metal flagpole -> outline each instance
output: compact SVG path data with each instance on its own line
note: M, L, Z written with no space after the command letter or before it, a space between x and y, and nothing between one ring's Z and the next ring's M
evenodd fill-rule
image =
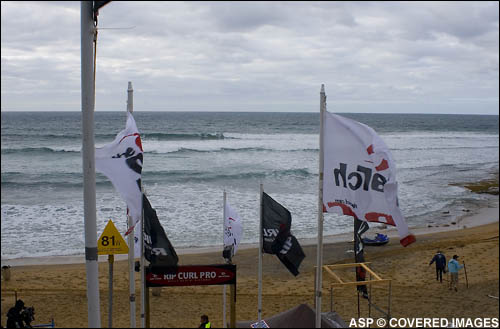
M130 312L130 327L135 329L136 325L136 317L135 294L135 266L134 261L135 257L134 252L134 238L134 230L132 230L128 236L129 252L128 256L129 268L129 290ZM129 80L128 85L127 96L127 111L133 114L133 93L132 84ZM127 216L129 228L134 225L133 220L130 216Z
M259 235L259 242L258 277L258 321L262 321L262 276L263 256L263 249L262 251L263 245L263 204L262 206L263 198L263 185L261 182L260 187L260 212Z
M93 19L93 1L81 1L81 93L82 115L82 148L84 212L85 244L85 251L87 286L88 314L88 327L96 328L101 327L98 270L97 234L96 215L95 150L94 133L94 117L95 95L93 72L94 68L93 59L93 53L94 49L93 44L94 36L96 31Z
M227 297L226 289L226 285L223 285L223 328L225 328L227 327L226 308L226 295Z
M130 328L136 328L136 317L135 294L135 269L134 258L135 260L134 251L134 229L129 233L128 238L129 251L128 255L129 275L129 291L130 313ZM127 98L127 111L133 114L133 95L132 82L128 81ZM128 219L128 226L129 228L133 226L133 219L127 215Z
M226 323L226 287L228 286L224 285L223 286L223 328L226 328L227 324ZM223 248L224 246L224 234L225 234L224 230L224 226L226 215L226 192L224 189L223 196Z
M230 325L228 325L232 328L236 328L236 283L230 285Z
M324 145L324 113L326 110L326 98L324 84L322 84L320 94L320 132L319 169L318 205L318 231L317 254L317 262L315 295L316 317L316 328L321 328L321 311L322 277L323 247L323 223L324 219L323 214L323 183L324 161L323 147Z
M127 111L131 113L133 113L133 93L132 82L130 81L128 82L127 97Z
M108 328L112 328L112 324L113 296L113 270L114 254L108 254L109 271L108 295L109 293L108 301Z
M145 311L146 305L145 290L146 292L145 281L145 268L144 245L144 207L142 207L141 216L141 232L139 238L141 245L140 267L141 269L141 327L144 328L146 327ZM144 191L141 185L142 194L144 194Z

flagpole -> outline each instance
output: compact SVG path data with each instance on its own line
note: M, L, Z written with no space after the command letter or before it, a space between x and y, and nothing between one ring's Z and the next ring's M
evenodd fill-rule
M141 275L141 327L146 329L145 309L146 303L145 292L146 288L145 283L145 269L144 246L144 206L142 206L141 217L141 233L139 237L141 245L141 255L140 259ZM143 195L144 191L141 185L141 191Z
M263 252L262 247L263 249L263 217L262 205L263 199L262 201L263 191L263 185L261 182L260 187L260 211L259 234L259 242L258 277L258 321L262 321L262 282Z
M322 83L320 94L320 129L319 140L320 144L319 155L319 175L318 198L318 231L317 254L316 281L315 293L316 317L316 328L321 328L321 312L322 278L323 246L323 223L324 219L323 214L323 183L324 161L323 147L324 145L323 133L324 127L324 114L326 110L326 96L324 86Z
M223 285L223 328L226 328L226 285ZM223 249L224 247L224 233L225 235L224 229L224 225L226 217L226 192L224 189L223 194Z
M94 67L93 60L93 40L96 30L94 26L93 15L93 2L89 1L81 1L81 93L82 115L82 149L84 212L85 246L86 273L87 279L88 323L88 327L96 328L101 327L98 270L96 207L95 158L94 125L95 89L95 81L93 78Z
M136 317L135 294L135 268L134 261L135 257L134 252L134 234L134 229L129 233L128 238L129 251L128 255L129 275L129 291L130 313L130 328L136 328ZM132 82L128 81L127 98L127 112L133 113L133 95ZM128 229L134 225L133 220L130 216L127 215L128 223Z

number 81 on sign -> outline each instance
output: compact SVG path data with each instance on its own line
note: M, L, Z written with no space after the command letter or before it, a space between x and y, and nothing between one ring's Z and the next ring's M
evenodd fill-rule
M101 255L124 254L127 254L129 250L128 246L123 238L115 226L111 219L109 220L104 230L98 240L98 254Z

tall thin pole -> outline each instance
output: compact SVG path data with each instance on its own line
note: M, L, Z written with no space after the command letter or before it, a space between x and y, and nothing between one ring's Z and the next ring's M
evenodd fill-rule
M466 282L466 286L468 289L468 280L466 268L465 262L463 262L465 276Z
M389 286L388 303L387 320L389 321L391 318L391 304L392 286L392 281L389 281ZM370 297L371 299L371 294Z
M128 83L127 96L127 111L131 113L133 113L133 93L132 82L129 81Z
M263 249L262 251L263 245L263 204L262 206L263 198L263 185L261 182L260 187L260 211L259 234L259 246L258 269L258 321L262 321L262 278L263 256Z
M236 284L231 284L230 287L230 327L232 328L236 328Z
M226 328L227 326L226 308L226 302L227 296L226 287L228 286L224 285L223 286L223 328Z
M113 300L113 270L114 254L109 254L108 257L109 269L109 273L108 294L108 328L112 328L112 320Z
M226 299L226 289L227 285L223 285L223 328L226 328L227 324L226 323ZM224 189L223 194L223 242L224 242L224 233L225 235L224 229L224 225L226 217L226 192ZM223 247L224 247L224 243L223 243Z
M145 317L146 309L146 300L145 295L146 291L145 272L145 268L144 245L144 207L142 207L141 226L141 232L139 238L141 245L140 267L141 269L141 327L146 329L146 321ZM141 192L144 193L144 191Z
M150 328L150 318L151 320L150 313L150 298L149 294L150 288L145 285L145 300L146 308L145 306L146 317L145 324L146 328Z
M96 214L95 151L94 134L94 117L95 95L93 73L94 68L93 59L93 42L95 31L93 19L93 14L92 1L81 1L81 94L82 116L82 156L83 178L84 208L85 246L86 273L87 279L88 323L88 327L96 328L101 327L98 270L97 235Z
M134 229L129 233L128 238L129 251L128 255L129 275L129 291L130 313L130 328L136 328L136 316L135 293L135 281L134 248ZM127 100L127 111L133 114L133 95L132 82L128 81ZM128 219L128 224L129 228L133 226L133 221L131 217L127 215Z
M323 189L324 156L323 152L324 142L324 131L323 133L324 125L324 114L326 110L326 98L324 86L322 83L320 94L320 129L319 140L320 144L319 155L319 175L318 198L318 227L317 258L316 283L315 291L316 291L315 297L316 315L316 328L321 328L321 312L322 278L323 247Z

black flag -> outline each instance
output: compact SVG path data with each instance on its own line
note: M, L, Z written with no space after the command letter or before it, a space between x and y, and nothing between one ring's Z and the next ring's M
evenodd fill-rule
M144 248L145 258L150 262L150 266L155 267L164 267L177 266L178 262L178 257L174 248L167 237L163 228L158 219L156 212L152 207L147 197L143 193L144 223Z
M277 202L263 191L262 202L262 206L263 252L277 255L280 260L295 277L299 274L298 269L305 255L297 239L290 233L291 225L291 214L287 209Z

